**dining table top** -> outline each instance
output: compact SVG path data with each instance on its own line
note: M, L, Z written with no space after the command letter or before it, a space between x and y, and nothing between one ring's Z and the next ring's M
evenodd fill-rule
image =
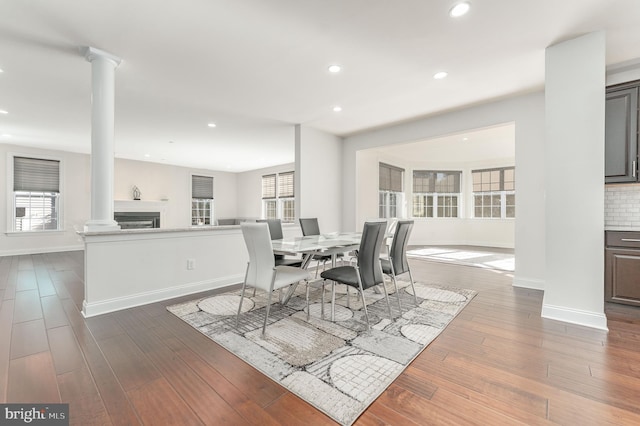
M272 240L272 246L274 251L279 252L298 253L326 251L337 248L355 246L359 245L362 236L362 232L345 232L339 233L332 233L309 236L287 238Z

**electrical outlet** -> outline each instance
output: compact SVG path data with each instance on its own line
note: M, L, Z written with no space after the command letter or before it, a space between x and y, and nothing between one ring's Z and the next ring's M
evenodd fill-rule
M188 270L192 270L195 269L195 259L187 259L187 268Z

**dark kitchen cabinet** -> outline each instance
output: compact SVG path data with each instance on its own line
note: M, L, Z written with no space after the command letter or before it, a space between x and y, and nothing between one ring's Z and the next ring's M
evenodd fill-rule
M635 232L627 231L623 232L613 231L606 231L605 236L605 301L640 306L640 232Z
M607 89L605 124L605 183L615 183L638 182L638 97L639 93L638 86L640 82L635 82L635 86L624 85L611 87Z

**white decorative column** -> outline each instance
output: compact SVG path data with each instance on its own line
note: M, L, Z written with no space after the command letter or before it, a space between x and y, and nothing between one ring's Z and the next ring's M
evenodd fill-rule
M92 119L91 142L91 218L85 225L85 232L116 230L120 228L114 218L113 188L114 176L114 125L115 69L121 63L120 59L108 53L92 47L86 47L83 52L87 61L92 65Z

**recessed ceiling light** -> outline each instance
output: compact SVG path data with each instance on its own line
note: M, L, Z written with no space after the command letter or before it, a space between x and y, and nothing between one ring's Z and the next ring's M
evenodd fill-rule
M1 136L5 138L9 138L13 136L9 134L2 134Z
M332 73L339 73L341 70L341 66L336 64L333 64L328 67L328 71Z
M342 107L338 106L334 106L333 109L334 112L340 112L342 111Z
M144 154L145 159L146 158L150 158L151 156L151 155L147 153L148 154Z
M216 126L216 124L214 123L208 123L208 127L213 128L217 127Z
M8 111L4 110L0 110L0 114L8 114Z
M443 79L447 77L448 73L443 71L442 71L434 74L433 77L435 79Z
M449 15L454 18L460 17L466 14L470 9L470 3L466 1L465 1L458 3L451 8L449 12Z
M463 141L467 141L470 139L467 137L463 137L462 139Z

